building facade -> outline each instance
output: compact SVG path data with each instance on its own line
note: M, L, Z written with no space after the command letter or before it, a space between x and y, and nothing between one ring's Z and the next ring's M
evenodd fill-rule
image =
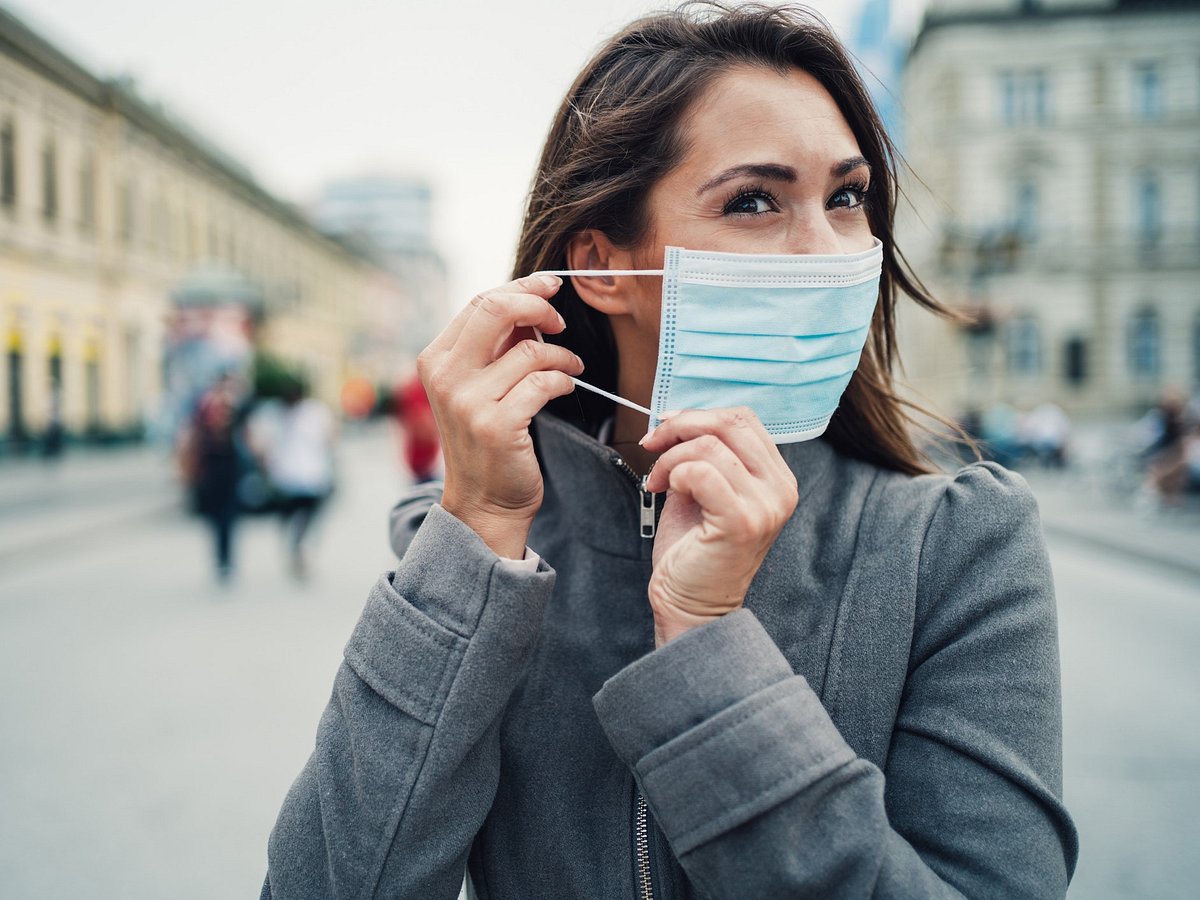
M176 310L171 297L197 273L222 271L253 285L262 298L257 339L264 350L305 370L317 394L334 401L344 378L353 373L386 382L392 372L373 371L386 363L357 357L356 347L390 341L398 348L399 334L380 331L380 308L404 302L395 280L360 253L316 230L302 215L261 188L244 169L159 108L140 99L130 85L98 79L16 19L0 9L0 335L6 352L0 370L0 443L9 448L34 439L56 418L70 434L106 437L138 434L156 416L163 402L165 352Z
M1195 390L1200 378L1200 0L933 0L909 56L903 81L908 163L913 174L904 187L912 203L899 228L903 248L938 298L976 318L972 327L956 327L907 309L901 321L909 380L920 393L950 412L1002 403L1024 408L1049 399L1080 418L1124 418L1156 400L1166 386Z
M420 178L387 176L365 176L338 180L327 185L312 212L313 221L321 231L359 247L391 274L403 287L408 302L395 309L400 316L397 323L406 356L412 359L437 336L443 326L444 312L447 308L447 272L444 260L434 247L432 236L433 194L428 182Z

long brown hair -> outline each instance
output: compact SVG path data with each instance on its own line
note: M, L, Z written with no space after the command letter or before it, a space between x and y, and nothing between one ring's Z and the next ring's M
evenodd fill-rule
M803 7L749 4L730 7L705 1L637 20L609 41L580 72L556 114L532 184L514 265L514 277L536 271L566 268L568 244L576 233L595 228L620 247L631 247L644 238L648 224L645 202L654 183L678 163L685 149L680 124L686 111L722 73L737 65L765 66L784 73L796 67L815 77L832 96L850 126L872 170L872 201L866 210L872 233L882 241L884 258L879 300L866 348L824 437L841 452L889 469L915 474L932 469L912 438L910 405L895 392L892 371L898 363L894 309L898 291L938 314L954 315L931 297L905 263L894 242L893 223L896 200L895 149L845 49L819 15ZM567 323L566 331L552 338L583 358L589 382L612 392L616 388L618 352L607 316L583 303L567 279L554 301ZM579 391L551 402L549 411L590 430L611 413L610 401Z

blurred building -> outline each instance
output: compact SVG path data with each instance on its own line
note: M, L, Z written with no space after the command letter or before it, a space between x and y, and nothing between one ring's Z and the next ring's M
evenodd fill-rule
M892 22L893 0L864 0L850 34L847 44L855 59L878 112L891 139L898 145L902 144L903 124L899 104L901 76L905 54L905 45Z
M304 216L260 187L246 170L157 106L142 100L128 82L100 80L11 15L0 10L0 334L6 352L0 370L0 447L34 439L57 417L71 434L104 437L137 434L162 405L172 343L200 328L231 336L242 318L262 349L305 370L317 393L331 402L349 373L389 381L392 372L376 371L384 362L359 358L358 347L398 340L397 332L381 330L379 310L404 303L394 278L358 251L317 231ZM218 310L233 306L242 310L225 316Z
M407 302L396 307L403 351L412 360L441 330L446 309L447 278L444 260L434 248L432 238L433 195L430 185L423 179L380 176L367 176L336 181L327 186L313 210L312 219L322 232L351 243L370 256L395 277L404 290Z
M973 328L954 327L907 309L901 322L909 379L919 391L949 411L1006 402L1025 408L1047 399L1084 418L1119 418L1153 401L1165 384L1190 389L1200 382L1200 0L932 0L909 57L904 82L908 163L916 176L904 186L916 210L901 225L900 244L938 297L977 316Z

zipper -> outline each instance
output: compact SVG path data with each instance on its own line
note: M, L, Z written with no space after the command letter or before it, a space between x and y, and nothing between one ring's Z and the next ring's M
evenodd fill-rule
M654 895L651 869L649 837L649 817L645 799L641 792L637 790L635 804L635 859L637 878L637 890L638 900L654 900Z
M634 818L635 866L637 900L654 900L654 894L650 841L650 825L648 809L645 799L640 791L635 791ZM656 516L657 496L646 489L649 473L641 477L618 455L613 455L612 463L630 478L639 494L640 509L639 520L640 536L645 539L653 539L656 532Z
M640 511L639 524L641 537L645 539L654 539L656 531L656 511L657 495L646 490L649 474L639 477L635 471L618 455L613 455L612 460L613 464L631 479L639 493L640 503Z

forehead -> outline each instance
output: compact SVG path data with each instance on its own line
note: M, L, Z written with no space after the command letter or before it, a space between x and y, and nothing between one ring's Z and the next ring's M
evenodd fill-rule
M681 165L704 167L736 158L741 163L748 155L765 160L770 155L780 162L829 161L859 155L860 149L852 130L828 91L810 73L794 68L783 72L761 67L740 66L724 72L702 93L684 119L683 129L687 150Z

